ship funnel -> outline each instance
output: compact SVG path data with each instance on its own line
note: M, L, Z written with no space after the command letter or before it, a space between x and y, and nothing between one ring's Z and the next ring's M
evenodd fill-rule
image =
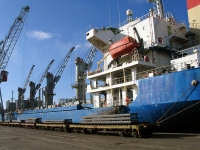
M126 12L127 16L127 22L129 22L133 21L132 14L133 16L133 11L130 9L129 8Z

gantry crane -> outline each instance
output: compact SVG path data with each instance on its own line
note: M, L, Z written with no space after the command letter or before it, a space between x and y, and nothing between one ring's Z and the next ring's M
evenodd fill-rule
M40 87L43 81L47 74L47 73L49 70L51 66L54 61L54 59L52 60L51 61L48 65L46 69L44 71L40 79L36 85L35 84L33 81L30 81L29 85L30 87L30 108L33 109L34 109L34 105L35 97L37 91Z
M48 72L46 77L47 81L44 93L45 97L45 105L47 109L48 107L48 105L52 105L53 103L53 97L55 94L53 92L54 89L59 80L60 79L63 72L66 66L68 61L71 56L72 53L74 49L74 47L72 47L62 61L60 67L59 66L58 70L55 75L49 72Z
M79 57L77 57L74 63L75 63L76 67L76 75L75 84L71 86L73 87L71 88L75 88L76 90L76 101L80 102L78 103L80 104L84 102L86 105L86 75L87 71L89 71L91 69L94 59L96 55L97 49L93 46L92 45L89 49L89 51L86 57L86 59L83 59Z
M15 20L8 33L4 40L0 42L0 68L1 72L0 77L0 82L6 82L7 80L8 73L5 69L7 65L11 55L13 51L17 41L20 35L23 28L24 24L27 14L27 12L29 12L30 7L28 6L24 7L23 7L19 15ZM2 113L1 111L2 116L2 120L4 120L4 113L3 102L1 92L0 90L1 106Z
M24 100L24 94L26 90L28 84L30 80L31 75L35 65L34 64L31 68L31 69L24 84L23 88L19 87L18 88L18 110L21 110L23 108L22 105L22 103L24 107L24 103L21 102Z

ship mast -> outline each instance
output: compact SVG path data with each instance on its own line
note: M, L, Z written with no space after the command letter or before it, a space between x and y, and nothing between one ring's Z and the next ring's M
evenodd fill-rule
M148 0L148 2L151 2L155 4L156 6L156 10L159 17L164 18L164 11L163 4L162 0Z
M163 4L162 0L156 0L157 9L158 15L159 16L162 18L164 18L164 15Z

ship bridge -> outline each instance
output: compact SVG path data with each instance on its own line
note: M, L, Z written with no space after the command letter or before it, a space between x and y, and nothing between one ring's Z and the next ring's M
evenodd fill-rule
M86 33L86 40L87 40L93 45L97 48L103 53L109 48L110 44L110 39L112 39L112 41L116 41L122 38L125 35L119 34L120 32L120 30L116 28L110 27L106 27L108 28L102 27L104 28L98 29L96 28L92 29ZM117 36L115 35L118 34Z

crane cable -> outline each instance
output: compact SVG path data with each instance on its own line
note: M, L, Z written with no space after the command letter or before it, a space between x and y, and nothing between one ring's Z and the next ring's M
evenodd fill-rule
M22 87L21 85L22 88L25 80L25 75L24 77L25 73L25 69L26 65L25 67L26 63L26 54L27 44L27 40L26 31L28 31L28 14L26 19L27 23L25 24L25 28L26 28L24 32L23 46L22 50L23 48L23 53L22 58L23 56L22 61L22 78L21 83Z
M71 59L71 86L74 82L74 71L73 66L74 66L73 62L74 60L74 56L72 52Z
M177 17L174 16L176 14L172 12L175 12L173 11L173 7L171 6L176 6L170 3L172 2L173 4L173 1L170 2L170 0L167 0L166 2L165 0L165 4L169 9L169 11L173 14L174 19L177 20ZM164 0L163 0L163 4L164 4ZM168 2L168 5L167 3Z

